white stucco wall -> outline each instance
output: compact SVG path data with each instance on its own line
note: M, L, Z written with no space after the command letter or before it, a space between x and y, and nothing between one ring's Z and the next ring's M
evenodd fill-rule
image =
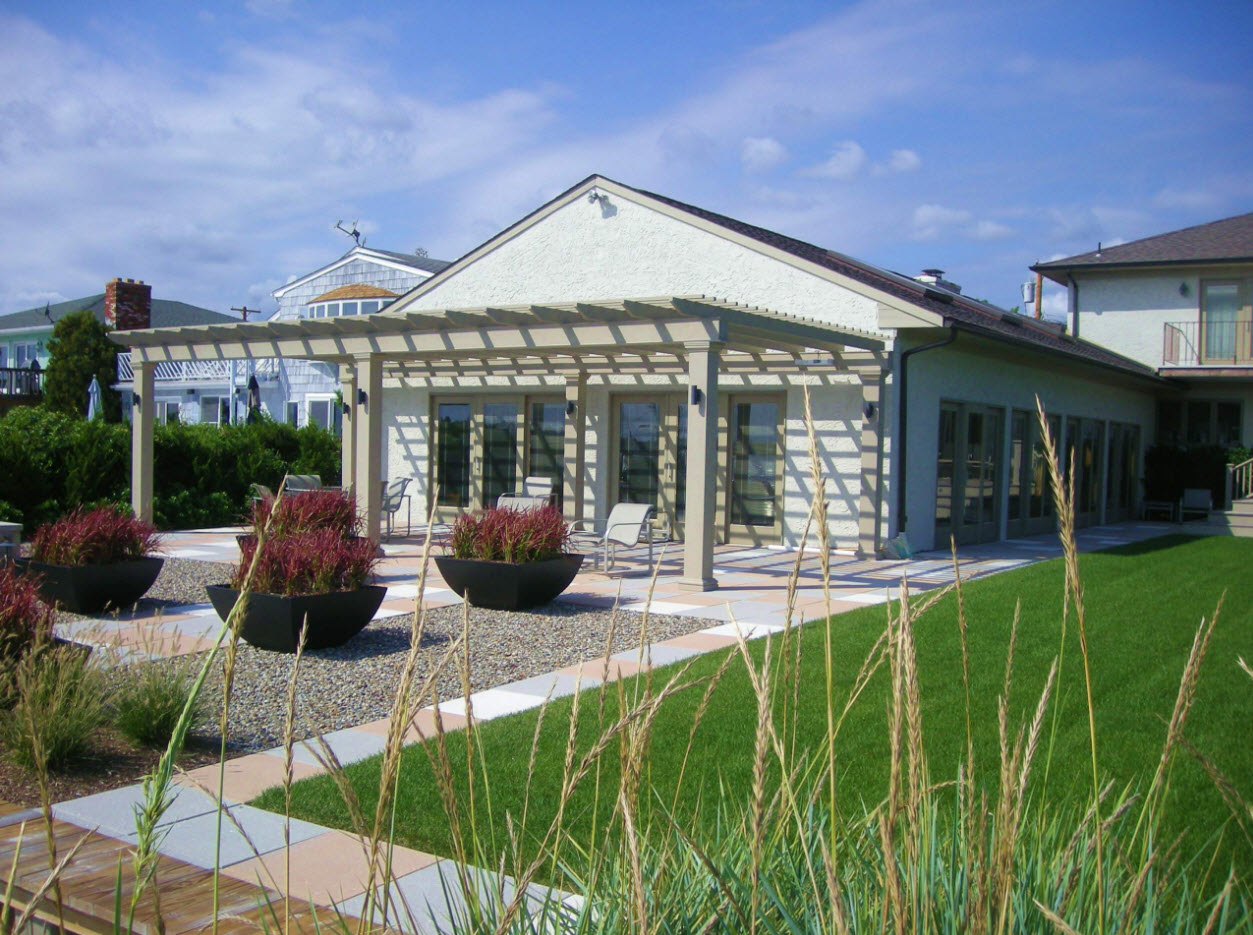
M934 530L939 409L942 401L974 403L1004 409L1004 430L1007 434L1012 409L1035 410L1037 393L1049 415L1074 416L1139 424L1142 448L1152 442L1155 414L1155 393L1151 387L1140 389L1124 383L1100 379L1099 373L1043 358L1028 359L1012 348L979 350L968 345L974 339L961 334L955 346L922 353L910 359L908 379L909 402L906 501L909 540L916 549L929 549L943 544L934 542ZM1001 485L1001 517L1005 515L1006 484Z
M414 308L430 309L585 300L702 294L878 333L876 301L659 212L615 196L608 211L581 198L567 204L419 297Z
M1155 368L1163 366L1163 333L1165 323L1199 322L1200 312L1201 280L1209 279L1253 277L1253 266L1236 269L1182 269L1178 271L1121 271L1106 274L1086 273L1078 275L1079 337L1103 345ZM1186 295L1180 292L1181 285L1185 287Z

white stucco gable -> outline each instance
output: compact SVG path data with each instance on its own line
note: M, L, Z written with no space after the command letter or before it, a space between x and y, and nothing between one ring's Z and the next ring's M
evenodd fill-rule
M887 334L879 327L880 297L859 291L772 253L767 247L746 242L629 189L594 177L487 243L399 300L392 308L399 311L651 296L705 295L878 334Z

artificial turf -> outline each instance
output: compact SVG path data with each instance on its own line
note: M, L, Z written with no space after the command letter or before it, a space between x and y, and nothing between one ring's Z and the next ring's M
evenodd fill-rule
M1197 626L1226 595L1185 735L1248 797L1253 799L1253 681L1237 667L1237 657L1253 658L1253 539L1169 537L1081 556L1100 772L1118 786L1146 787L1158 760L1183 668ZM1013 726L1028 721L1060 644L1064 565L1054 559L966 584L972 721L979 780L994 796L998 765L997 707L1016 602L1021 606L1010 708ZM550 704L540 736L534 775L528 786L527 770L538 713L533 711L484 723L476 732L491 789L477 772L474 820L481 840L505 847L507 813L517 825L527 803L523 850L531 850L556 810L568 732L569 698ZM696 738L677 803L681 820L694 823L716 811L700 804L715 794L749 798L756 718L755 703L743 662L732 663L713 695ZM955 599L949 595L915 622L925 741L933 781L952 779L965 755L966 715ZM1059 688L1056 742L1045 741L1028 794L1080 808L1091 794L1091 770L1083 670L1072 612ZM851 814L884 798L888 773L887 672L881 669L849 714L837 741L836 764L840 807ZM1183 834L1194 850L1223 832L1224 850L1246 871L1253 868L1253 853L1228 824L1229 810L1202 769L1185 752L1175 761L1165 829ZM429 852L453 854L448 821L427 753L413 745L403 755L394 841ZM669 806L703 685L669 698L654 723L643 780L657 793L653 800ZM820 749L827 727L822 622L803 627L797 740L800 751ZM842 707L862 662L885 627L885 609L880 605L833 618L836 707ZM612 743L601 760L601 796L589 777L568 805L565 825L575 841L594 845L593 828L604 828L615 801L618 746ZM320 777L295 784L292 815L336 827L349 827L347 811L331 779ZM585 750L618 710L614 692L608 692L602 716L594 689L581 702L580 748ZM377 757L349 767L347 774L369 815L376 800L381 760ZM465 734L455 731L446 737L463 810L467 808ZM693 661L687 677L713 674L727 653L721 650ZM282 811L282 791L270 790L255 804ZM760 661L766 645L760 640L751 644L751 655ZM672 667L654 672L654 687L665 681ZM1046 787L1043 756L1050 755Z

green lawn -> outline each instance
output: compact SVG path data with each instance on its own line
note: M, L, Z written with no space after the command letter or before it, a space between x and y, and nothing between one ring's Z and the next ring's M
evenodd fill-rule
M1183 666L1197 625L1228 592L1186 733L1210 757L1246 797L1253 795L1253 682L1237 668L1237 656L1253 659L1253 540L1178 537L1082 556L1101 772L1118 784L1146 785L1159 755ZM1030 717L1059 644L1063 578L1062 562L1051 560L966 585L972 679L972 708L978 775L991 792L997 780L996 709L1016 600L1022 603L1011 704L1016 724ZM718 686L697 737L678 807L685 821L698 821L715 811L698 803L719 792L748 798L756 711L743 664L736 662ZM916 625L924 732L933 781L954 777L964 754L965 709L955 600L950 596L933 607ZM1091 781L1084 685L1077 635L1072 616L1060 689L1054 696L1061 709L1046 790L1040 758L1030 794L1081 806ZM881 670L850 715L838 740L840 806L850 813L884 798L887 777L886 672ZM490 792L478 782L476 819L482 833L506 841L506 814L521 816L536 711L482 725L477 735L490 778ZM425 751L412 746L403 761L395 842L437 853L450 854L449 827ZM1168 829L1186 833L1197 847L1226 823L1228 811L1203 771L1184 753L1173 772ZM645 778L668 805L703 687L673 697L656 718ZM538 766L529 793L527 829L533 834L544 830L556 804L566 740L569 698L551 705L540 738ZM803 630L799 734L800 748L820 746L827 724L823 664L823 624L811 624ZM841 707L864 657L884 628L884 607L871 607L835 618L837 702ZM293 815L332 826L347 827L347 814L331 781L323 777L299 783L293 791ZM593 818L603 828L614 803L589 782L576 794L566 822L576 840L590 841ZM378 758L350 767L347 773L368 811L375 801L379 772ZM594 691L582 705L581 746L586 749L599 730ZM462 770L459 802L466 803L464 734L449 735L450 760ZM601 788L616 789L617 749L613 744L601 761ZM1253 856L1229 829L1230 852L1245 870L1253 868ZM714 672L725 653L712 653L696 661L691 674ZM283 797L272 789L256 804L281 811ZM604 718L612 721L617 707L611 697ZM766 647L757 640L751 648L758 660Z

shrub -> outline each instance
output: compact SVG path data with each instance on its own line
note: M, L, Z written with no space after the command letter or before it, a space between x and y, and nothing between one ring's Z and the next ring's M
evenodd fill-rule
M53 523L40 527L32 538L31 557L35 561L60 565L80 565L117 562L140 558L155 550L161 540L154 526L131 515L128 510L114 507L100 507L90 510L75 510Z
M366 584L380 559L376 542L363 538L346 538L336 529L328 528L281 537L271 537L265 540L252 580L253 592L292 596L354 590ZM230 580L231 587L240 588L252 564L257 542L256 537L247 537L241 541L241 560Z
M136 744L154 747L164 747L169 743L193 690L194 676L190 667L182 662L156 661L121 668L112 682L110 704L113 722L120 732ZM191 729L195 727L204 716L203 704L193 705Z
M543 561L563 555L570 537L569 527L558 510L550 506L525 510L491 509L479 515L463 514L457 518L447 539L446 550L452 557L519 563Z
M105 684L100 670L90 664L88 655L79 647L45 643L26 656L16 667L16 702L11 713L0 721L0 739L10 760L25 768L39 771L59 769L88 749L93 731L103 722L105 709Z
M0 708L6 708L13 702L15 669L22 659L37 646L51 639L54 620L54 611L40 600L36 576L17 575L11 563L3 562L0 566Z

